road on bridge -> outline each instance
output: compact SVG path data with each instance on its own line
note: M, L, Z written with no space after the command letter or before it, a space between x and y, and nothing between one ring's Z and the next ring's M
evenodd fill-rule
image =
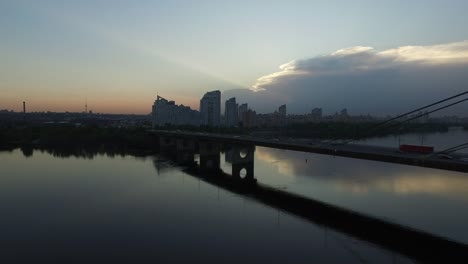
M430 154L410 153L402 152L395 148L354 144L348 144L344 145L336 144L329 144L318 141L307 140L272 138L264 138L245 135L232 135L196 132L155 130L151 130L150 133L161 136L183 138L206 141L235 144L251 144L259 146L282 149L314 153L337 156L379 161L440 169L457 171L462 172L468 172L468 156L460 154L451 154L451 159L447 159L447 156L441 156L434 154Z

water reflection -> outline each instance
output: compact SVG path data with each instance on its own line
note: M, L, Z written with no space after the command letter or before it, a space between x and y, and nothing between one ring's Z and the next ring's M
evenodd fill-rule
M378 138L373 138L362 140L355 143L376 146L392 147L396 148L401 144L408 144L423 145L434 146L436 151L441 151L448 148L453 147L466 142L468 137L468 131L463 129L462 127L457 128L451 128L448 132L432 133L412 133L400 135L382 137ZM460 151L466 153L467 149Z
M20 147L20 149L24 157L28 158L33 156L35 152L46 153L58 158L67 158L71 157L88 159L92 159L96 156L101 155L99 156L117 157L115 156L123 157L127 155L131 155L137 157L144 157L153 154L157 152L157 150L153 151L144 151L126 148L117 146L113 147L105 147L97 145L93 146L92 145L80 146L50 146L32 145L28 144ZM9 149L6 151L13 151L13 149Z
M355 213L317 200L309 199L286 192L256 184L256 178L239 178L239 170L235 168L239 166L245 168L251 166L253 170L255 146L243 146L228 144L221 145L214 142L199 141L199 156L198 163L194 163L184 169L186 173L214 185L233 192L247 196L272 207L302 217L311 221L315 224L323 225L327 227L371 242L424 261L435 258L439 258L445 254L449 256L464 256L464 252L468 252L466 246L459 244L452 244L442 247L443 243L435 245L427 242L434 240L432 236L413 230L394 225L389 222L379 220L375 218ZM231 164L232 169L230 174L223 171L220 153L224 151L225 162ZM161 148L161 154L177 160L177 157L171 154L175 148ZM436 250L439 254L428 256L428 251ZM418 252L420 248L424 248L423 252ZM305 163L309 163L306 158ZM196 152L195 148L191 149Z
M266 148L258 148L256 153L259 160L273 165L280 174L290 177L299 177L304 176L316 178L332 183L337 191L357 193L367 193L373 190L389 192L399 195L416 194L430 194L447 197L468 200L468 178L465 173L423 168L401 165L396 165L385 163L338 157L330 157L291 151L278 150Z
M0 219L1 245L0 252L3 263L67 263L71 261L78 263L185 263L190 262L221 263L364 263L411 263L411 261L394 252L388 251L328 228L324 228L249 199L245 196L208 184L204 181L187 175L180 167L158 155L143 159L95 154L91 159L76 158L73 154L66 158L57 158L45 152L35 151L32 157L26 158L18 151L0 153L2 164L0 209L3 213Z
M31 157L33 154L33 147L30 145L25 145L20 148L23 154L26 158Z
M388 179L377 179L364 182L336 181L337 190L351 191L357 193L367 193L372 189L376 189L397 194L404 195L417 193L422 194L433 194L448 197L468 200L468 182L466 177L458 176L424 175L415 175L410 174L406 175L399 175L394 178Z
M275 150L250 146L235 146L212 144L190 145L181 143L184 151L179 151L175 148L168 152L168 159L157 156L149 159L161 183L168 186L159 190L158 198L168 203L163 207L174 206L174 210L190 210L191 202L184 206L181 200L194 199L191 195L180 193L180 186L190 181L180 172L195 164L200 168L203 175L217 175L223 171L242 179L241 171L251 167L252 176L247 177L247 171L243 179L258 179L262 183L273 185L286 179L290 182L296 181L297 185L288 184L288 191L301 194L344 207L378 216L389 215L406 224L405 217L413 218L409 222L412 226L421 227L428 232L435 232L444 236L465 241L467 237L460 230L466 222L466 206L428 197L413 200L397 201L392 197L383 197L381 193L390 193L404 196L414 194L436 194L446 197L466 197L462 194L465 187L463 178L452 172L443 172L457 177L447 176L455 180L449 184L436 173L432 179L430 173L439 172L435 170L375 162L325 156L288 151ZM92 187L105 192L107 186L112 186L112 190L124 193L127 199L138 199L142 204L131 204L137 208L151 206L152 201L144 197L154 191L151 184L133 189L135 179L143 183L148 179L141 179L141 164L133 164L121 171L122 167L114 165L125 162L127 151L110 151L95 149L59 149L35 150L27 160L34 161L44 157L46 152L55 157L77 157L89 160L94 158L92 163L67 164L66 168L57 172L78 176L70 186L77 186L76 179L86 179L86 186L93 181ZM95 177L83 177L83 175L94 175L100 171L94 167L85 172L69 171L69 168L87 167L91 164L99 167L102 162L103 169L111 171L108 177L109 182L97 184ZM33 177L36 182L46 190L51 190L48 184L57 182L45 177ZM210 200L196 206L203 206L219 200L219 186L210 195ZM198 179L192 187L198 192L204 193L207 185ZM354 200L342 194L347 192L364 196L366 200ZM417 210L429 204L431 208L431 218ZM45 163L52 168L61 163L54 159L52 163ZM203 209L203 213L212 215L209 210L218 210L209 206L207 210ZM75 192L89 192L89 186L83 190L83 186ZM171 194L169 203L167 192L179 193L181 196ZM180 181L174 183L174 175L180 175ZM455 222L452 216L456 211L460 211ZM114 176L124 172L128 173L116 179ZM275 208L275 219L280 215ZM288 176L278 180L278 175ZM460 195L451 196L446 193L455 193ZM40 184L47 178L49 183ZM125 177L132 174L131 181ZM333 190L327 189L327 185L331 185ZM286 213L288 208L280 208ZM94 199L100 197L96 192ZM110 157L119 157L118 161ZM312 183L304 179L313 179ZM68 159L63 164L74 159ZM77 195L83 199L83 194ZM174 204L175 200L181 204ZM236 168L238 164L241 169Z

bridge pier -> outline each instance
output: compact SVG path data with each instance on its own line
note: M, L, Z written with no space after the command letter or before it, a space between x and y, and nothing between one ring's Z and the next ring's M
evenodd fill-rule
M225 155L226 161L232 163L232 177L247 181L251 181L255 182L254 173L254 159L255 145L232 145Z
M166 156L171 157L169 158L174 159L176 155L176 139L173 137L160 136L159 139L159 151Z
M220 166L220 145L214 142L201 141L199 142L200 164L200 170L210 172L208 171L217 172L221 171Z
M179 139L176 139L176 148L175 146L176 154L176 162L180 164L193 164L194 160L194 157L196 149L195 141L190 139L181 138L177 138Z
M176 145L177 143L175 138L173 137L160 136L159 139L159 143L160 149L165 151L168 150L175 150Z

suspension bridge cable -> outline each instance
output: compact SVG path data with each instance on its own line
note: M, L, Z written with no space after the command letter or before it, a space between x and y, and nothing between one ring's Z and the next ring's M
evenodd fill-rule
M439 104L467 94L468 94L468 90L460 93L438 101L419 108L405 113L381 122L374 125L374 127L370 129L372 130L376 130L377 128L382 126L390 122L406 116L425 109ZM323 143L328 144L334 142L338 140L338 138L336 138L329 141ZM350 140L354 142L355 139Z
M467 94L468 94L468 91L464 91L466 92L463 92L453 96L447 98L425 106L411 111L400 115L398 116L382 122L375 125L375 127L380 126L395 120L413 113L418 112L425 109L436 105L450 100L461 96Z
M446 149L438 152L435 154L445 153L449 153L457 151L463 149L468 148L468 142L466 143L465 143Z
M403 124L413 120L421 117L425 115L433 113L447 108L458 104L463 102L468 101L468 97L464 99L460 100L450 104L440 107L425 113L417 115L413 117L392 125L386 128L399 127ZM341 143L343 145L356 140L357 139L350 139Z

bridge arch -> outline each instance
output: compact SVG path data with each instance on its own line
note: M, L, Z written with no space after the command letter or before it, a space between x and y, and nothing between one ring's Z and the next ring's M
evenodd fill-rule
M254 161L255 145L230 145L228 150L226 154L229 158L225 159L232 164L232 176L239 179L246 180L254 180Z

